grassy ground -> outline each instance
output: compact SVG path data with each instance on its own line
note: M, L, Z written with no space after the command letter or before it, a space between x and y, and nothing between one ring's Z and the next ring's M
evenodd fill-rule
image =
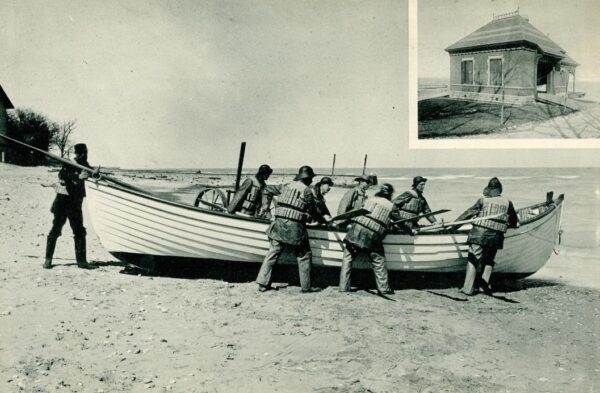
M529 122L541 122L557 116L563 116L574 112L574 110L555 104L536 103L523 106L504 106L504 120L501 124L501 105L495 104L455 100L444 97L421 100L418 105L419 121L419 138L431 138L451 136L458 136L493 133L505 128Z

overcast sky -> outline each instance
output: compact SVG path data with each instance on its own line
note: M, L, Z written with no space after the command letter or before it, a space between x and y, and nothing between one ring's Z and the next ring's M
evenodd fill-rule
M67 1L4 0L0 2L2 54L0 58L0 83L16 107L38 110L54 121L77 120L75 142L86 142L90 149L90 162L106 166L164 168L169 167L203 168L236 166L240 141L247 141L246 167L256 167L265 161L275 167L330 166L333 153L337 153L337 167L361 167L365 153L369 154L369 167L384 167L600 165L599 155L592 151L558 151L456 150L409 150L408 145L408 42L407 3L401 0L228 1L222 0L157 1L139 0ZM579 62L585 61L567 39L556 38ZM485 17L472 17L475 29L492 16L481 10ZM559 14L555 14L555 25L561 25ZM453 40L445 35L438 41Z
M419 77L432 77L449 78L449 55L444 49L493 20L492 16L515 11L518 7L520 15L528 17L531 24L539 30L546 34L580 64L577 69L577 79L600 81L600 1L594 0L418 0Z

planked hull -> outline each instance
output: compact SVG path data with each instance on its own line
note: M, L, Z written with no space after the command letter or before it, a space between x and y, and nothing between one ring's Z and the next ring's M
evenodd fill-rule
M149 255L164 258L184 258L255 263L261 263L269 245L265 232L269 222L209 211L191 206L172 202L119 187L103 181L87 181L87 201L92 224L103 246L114 255ZM467 229L449 234L424 233L416 236L393 233L387 235L384 242L388 270L393 271L439 273L454 273L464 271L467 257ZM506 274L524 276L534 273L546 263L552 253L559 232L562 203L562 199L534 218L525 222L521 227L507 231L504 249L499 251L495 271ZM339 267L342 259L344 231L321 227L310 227L309 234L314 266ZM370 268L364 256L357 259L356 269ZM285 253L281 263L296 263L291 255Z

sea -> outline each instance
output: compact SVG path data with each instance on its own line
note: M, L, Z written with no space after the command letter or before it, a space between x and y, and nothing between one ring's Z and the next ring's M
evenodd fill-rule
M452 221L480 197L484 188L491 177L497 177L502 181L505 196L512 200L516 208L523 207L545 201L547 192L552 191L555 197L564 193L564 206L562 220L563 233L561 237L560 254L552 256L546 266L531 278L546 280L584 287L600 288L600 168L468 168L463 169L443 168L400 169L396 168L369 168L367 173L377 175L379 184L388 183L394 187L397 194L409 189L415 175L425 176L428 180L425 190L425 195L432 210L451 209L451 212L442 215L445 221ZM334 187L326 196L328 206L332 212L336 211L338 203L347 189L339 187ZM362 174L362 168L336 169L335 175ZM203 169L201 173L235 173L234 169ZM275 169L274 173L289 174L290 180L297 169ZM318 174L331 174L331 169L315 168ZM182 173L194 173L189 170L178 170ZM371 187L369 193L374 193L376 187ZM191 191L190 198L195 194Z

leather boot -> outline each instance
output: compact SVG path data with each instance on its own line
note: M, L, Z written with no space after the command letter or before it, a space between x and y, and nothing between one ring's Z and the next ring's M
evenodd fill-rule
M87 263L86 254L86 237L76 237L74 241L75 245L75 253L77 265L80 268L89 269L90 265Z
M460 291L465 294L470 296L473 295L474 288L474 284L477 271L476 267L473 263L469 262L468 262L463 286Z
M51 269L52 267L52 262L53 256L55 249L57 240L57 236L49 235L47 239L46 251L45 256L45 261L43 265L43 268L47 269Z
M490 284L490 280L493 269L493 265L486 265L484 268L480 282L480 286L484 293L489 294L493 293Z

